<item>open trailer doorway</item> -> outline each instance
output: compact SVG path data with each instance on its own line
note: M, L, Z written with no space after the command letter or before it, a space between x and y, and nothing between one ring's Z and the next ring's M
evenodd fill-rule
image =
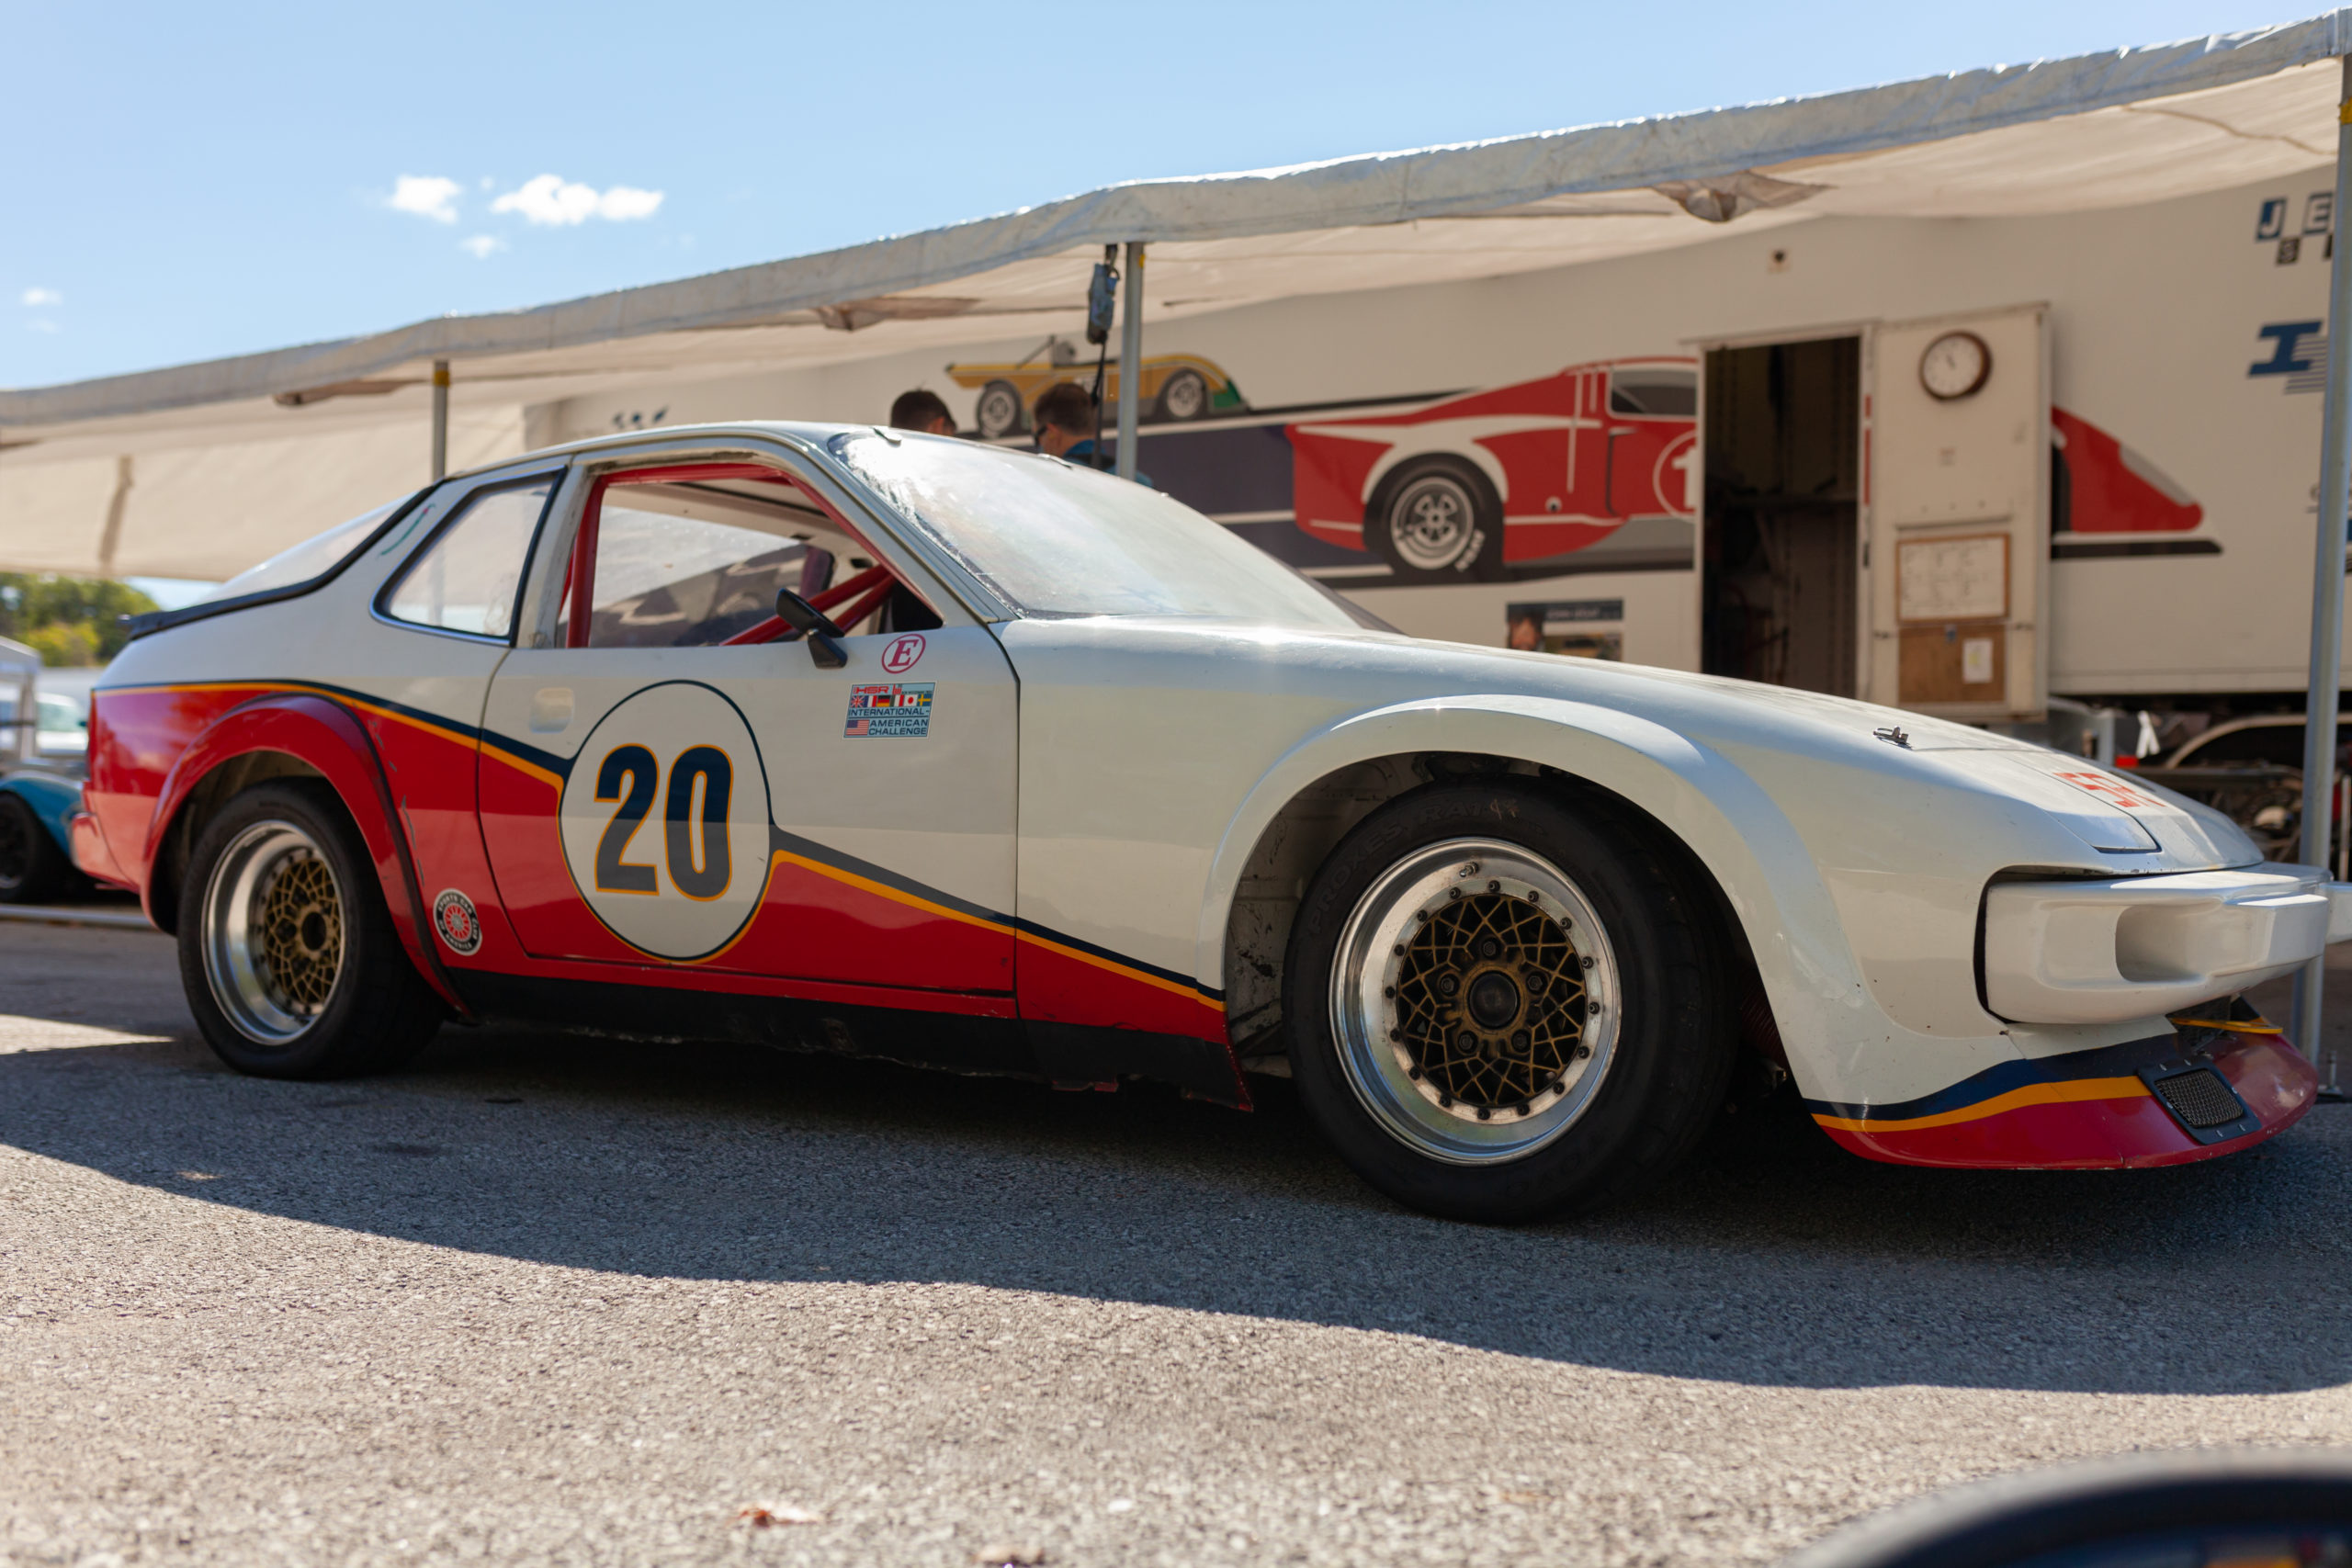
M1704 671L1846 696L1861 694L1861 342L1856 335L1713 347L1704 357L1703 489L1701 576L1702 668Z

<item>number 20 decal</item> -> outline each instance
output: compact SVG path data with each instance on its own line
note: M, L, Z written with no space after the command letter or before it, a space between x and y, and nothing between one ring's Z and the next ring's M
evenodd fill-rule
M645 895L659 894L658 877L652 865L627 863L622 857L648 813L655 792L658 769L652 754L642 745L628 744L616 748L605 758L598 771L595 800L621 802L599 840L594 862L594 886L599 891ZM625 795L622 789L623 780L628 781Z
M732 763L725 752L710 745L695 745L683 751L670 768L665 802L663 846L672 884L684 897L704 902L724 896L731 883L731 856L726 825L732 791ZM660 885L654 866L625 860L626 852L651 809L659 767L647 747L631 743L614 748L598 768L595 800L619 804L599 839L594 862L594 885L598 891L656 896Z
M758 744L739 707L716 689L692 682L665 682L630 694L596 723L566 778L557 811L566 868L590 914L642 954L684 962L703 961L726 949L753 919L765 886L770 846L769 788Z

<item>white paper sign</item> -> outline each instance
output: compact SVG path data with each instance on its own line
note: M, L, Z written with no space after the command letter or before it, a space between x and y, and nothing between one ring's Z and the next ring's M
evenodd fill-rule
M1897 578L1898 618L1905 621L1945 621L1997 618L2007 613L2007 539L2005 535L1962 538L1904 541L1898 547Z

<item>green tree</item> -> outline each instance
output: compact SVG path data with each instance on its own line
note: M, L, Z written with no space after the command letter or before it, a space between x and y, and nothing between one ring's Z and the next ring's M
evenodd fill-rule
M86 666L109 661L127 641L120 617L155 611L159 606L147 595L118 581L52 575L0 572L0 634L36 648L51 666Z

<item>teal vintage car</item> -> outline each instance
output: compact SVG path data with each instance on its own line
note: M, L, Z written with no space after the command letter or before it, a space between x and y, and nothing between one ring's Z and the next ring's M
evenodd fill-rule
M68 818L78 807L85 765L81 748L86 738L86 717L73 699L36 690L41 659L32 648L0 638L0 903L40 903L77 886L82 879L70 859Z

